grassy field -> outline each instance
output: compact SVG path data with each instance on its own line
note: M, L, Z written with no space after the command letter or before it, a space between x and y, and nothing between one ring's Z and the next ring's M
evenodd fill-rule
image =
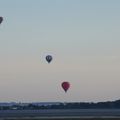
M29 118L31 117L27 118L25 118L19 117L21 118L0 118L0 120L120 120L120 118L113 118L115 117L111 118Z
M90 109L73 109L75 110L71 109L63 110L53 109L55 110L4 110L0 111L0 120L120 120L120 109Z

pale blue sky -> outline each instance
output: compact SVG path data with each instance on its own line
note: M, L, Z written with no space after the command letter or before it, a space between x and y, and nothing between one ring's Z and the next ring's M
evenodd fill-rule
M119 90L120 92L120 24L120 0L0 0L0 16L4 16L4 20L0 27L0 94L1 98L0 101L27 101L25 102L34 101L97 101L114 100L120 98ZM68 81L71 83L71 87L67 94L65 94L60 85L62 81ZM49 65L47 64L44 57L48 54L53 54L53 62Z

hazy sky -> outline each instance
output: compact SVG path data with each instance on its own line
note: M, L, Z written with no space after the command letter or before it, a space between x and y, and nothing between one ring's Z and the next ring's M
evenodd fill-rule
M12 102L10 101L22 102L41 101L39 102L56 101L64 102L85 101L100 101L113 100L120 99L120 0L0 0L0 16L4 16L4 20L0 27L0 102ZM61 82L66 81L70 82L71 86L69 90L66 94L61 87ZM48 54L53 55L53 60L50 65L46 62L45 57Z

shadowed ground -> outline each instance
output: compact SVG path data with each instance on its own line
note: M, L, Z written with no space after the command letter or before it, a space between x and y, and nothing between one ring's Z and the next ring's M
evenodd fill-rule
M120 118L1 118L0 120L120 120Z
M120 109L45 109L43 110L0 110L0 118L5 117L70 117L68 118L73 117L85 117L83 116L88 117L107 117L105 116L112 117L120 117Z
M120 109L61 109L63 110L59 109L46 109L42 110L0 110L0 120L120 120Z

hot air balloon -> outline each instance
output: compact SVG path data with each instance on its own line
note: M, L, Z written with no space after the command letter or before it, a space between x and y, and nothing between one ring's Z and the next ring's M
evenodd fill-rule
M68 82L63 82L61 85L65 92L67 92L67 91L69 88L70 87L70 83Z
M0 17L0 25L2 23L3 19L3 17Z
M46 60L49 64L52 60L52 56L51 55L48 55L46 56Z

